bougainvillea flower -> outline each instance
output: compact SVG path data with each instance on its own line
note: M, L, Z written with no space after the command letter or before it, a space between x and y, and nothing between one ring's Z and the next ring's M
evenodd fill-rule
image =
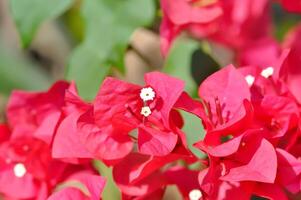
M254 66L259 67L262 69L266 68L268 66L275 66L281 54L281 49L279 44L272 38L266 37L268 38L262 38L251 43L246 44L238 53L237 58L239 66Z
M249 87L245 79L242 74L231 65L230 65L208 77L199 87L199 96L203 101L206 108L208 117L214 132L228 132L225 130L232 130L232 134L240 128L245 126L252 115L252 109L249 101L251 96ZM208 139L211 138L211 133L208 132L206 136ZM237 91L234 94L233 91ZM211 129L206 131L212 131Z
M221 179L228 181L253 181L269 183L274 183L276 177L277 167L277 159L275 150L271 143L264 139L262 139L256 148L255 152L253 154L254 146L250 147L248 143L245 143L245 150L244 149L240 152L238 152L238 157L245 155L246 158L249 154L253 155L246 165L231 168ZM253 141L250 141L251 145L254 145ZM248 151L244 153L243 151ZM254 142L258 143L257 141Z
M145 80L146 86L144 87L128 83L112 78L105 79L94 102L94 108L79 118L78 125L85 134L81 134L87 148L101 159L108 160L120 159L126 155L131 151L133 143L132 138L129 133L135 129L138 129L138 148L141 153L161 156L170 153L176 145L178 136L174 128L179 120L173 120L173 117L179 117L171 112L174 105L183 92L184 87L184 83L181 81L158 72L145 74Z
M51 189L59 180L66 166L65 164L51 159L50 147L44 142L38 139L25 137L10 139L0 145L0 163L2 163L0 169L0 193L2 193L6 196L19 199L28 199L32 198L41 199L46 199L46 197L49 193Z
M48 199L49 200L63 200L61 199L68 200L97 200L101 199L101 194L104 188L106 182L104 178L100 176L82 172L79 173L75 174L68 178L67 181L63 182L64 188L52 194Z
M271 134L266 136L272 138L278 138L283 136L290 130L298 126L299 116L299 110L298 106L295 101L290 98L279 96L269 95L265 95L260 102L256 102L252 105L254 105L254 110L256 121L259 127L264 128Z
M271 26L271 21L269 13L269 0L246 0L248 1L232 0L233 1L222 0L223 15L220 19L219 24L219 29L213 34L209 36L209 39L223 44L232 48L239 49L258 39L264 38L269 34ZM258 30L258 27L262 27L262 29ZM225 30L221 31L218 30Z
M270 4L268 0L256 0L255 2L251 0L245 1L235 0L229 1L225 0L213 1L187 1L181 0L174 1L168 0L161 0L161 5L163 12L163 17L160 32L162 53L166 54L174 39L181 31L186 31L195 37L201 39L205 37L211 40L235 49L240 49L256 40L267 37L271 29L271 21L269 13L269 8ZM209 11L203 14L204 10ZM197 6L201 4L201 8ZM259 31L258 27L262 27ZM201 15L201 18L196 16ZM201 23L197 21L203 21Z
M207 27L209 23L216 20L222 14L222 10L219 5L218 0L200 0L202 1L194 0L161 0L161 7L163 11L163 17L161 26L160 30L161 40L161 49L163 54L166 55L173 41L180 32L190 27L197 26L205 26ZM211 26L211 27L207 29L201 34L206 35L213 30L210 29L216 30L216 26L215 28Z
M13 132L13 137L20 135L29 134L30 136L34 135L36 137L41 139L50 144L52 140L54 133L61 116L61 108L64 104L64 99L65 91L70 85L66 82L61 81L56 83L46 92L39 92L39 93L20 91L14 91L10 97L7 108L7 116L9 124Z
M234 198L230 194L235 195L236 192L240 199L249 199L256 183L274 183L276 178L277 166L277 158L275 149L272 144L262 137L262 131L249 131L238 137L236 137L220 145L205 149L209 153L210 163L209 168L200 172L199 179L202 191L213 199L229 199ZM227 196L220 196L223 190L229 190ZM239 189L243 192L238 192ZM200 147L204 150L203 146Z
M8 138L0 144L0 193L3 194L5 199L23 199L30 200L28 199L45 200L50 195L60 182L64 181L68 177L73 174L85 171L90 173L92 175L94 173L90 164L78 165L71 165L52 158L50 145L44 141L34 137L35 136L30 137L28 134L20 135ZM77 179L85 181L86 173L77 177L81 177L84 179ZM89 185L86 187L93 187ZM97 187L97 183L95 187Z
M224 165L214 165L214 166L211 164L210 168L205 169L201 171L200 172L198 178L198 179L204 199L221 200L229 200L233 199L248 200L250 199L254 185L254 183L250 182L233 182L223 181L218 178L224 173Z
M93 154L86 149L85 145L81 139L79 129L78 131L77 122L79 118L83 113L93 109L92 105L83 101L79 96L76 88L74 83L71 83L70 87L66 90L65 95L65 104L62 110L63 114L63 118L60 123L58 127L53 141L52 150L52 156L55 158L65 158L69 159L80 158L93 158Z

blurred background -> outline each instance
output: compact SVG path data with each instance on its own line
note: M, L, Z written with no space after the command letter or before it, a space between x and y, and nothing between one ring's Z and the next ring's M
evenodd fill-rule
M37 90L47 89L55 80L66 78L70 80L76 80L81 95L89 101L93 98L103 78L107 75L112 75L136 83L143 83L143 74L149 71L162 70L187 81L186 89L193 94L199 82L220 67L233 62L233 52L225 47L205 41L196 41L191 39L184 34L177 41L169 55L164 60L160 52L160 45L159 28L162 15L158 0L151 0L137 1L139 5L123 7L117 4L113 6L114 1L104 1L113 4L109 6L100 4L94 5L96 1L85 2L81 0L74 0L52 1L52 3L44 3L40 5L29 7L30 3L25 3L15 0L0 0L0 121L4 120L3 112L8 96L13 89ZM273 19L277 27L274 32L277 39L281 41L284 36L300 19L299 15L290 14L281 9L280 5L276 4L273 7ZM129 17L122 17L130 13Z

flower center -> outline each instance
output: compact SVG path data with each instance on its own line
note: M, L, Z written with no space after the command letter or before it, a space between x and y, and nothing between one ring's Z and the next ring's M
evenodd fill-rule
M13 169L15 176L21 178L25 175L27 171L24 165L25 164L19 163L17 163L14 167Z
M210 102L204 101L204 104L206 108L208 117L212 123L215 127L218 125L223 125L223 124L228 122L229 121L230 113L231 112L227 111L225 116L223 116L223 108L220 102L218 97L216 97L214 98L215 108L216 120L214 120L213 115L212 108Z
M198 189L194 189L190 191L189 194L189 200L199 200L202 196L202 192Z

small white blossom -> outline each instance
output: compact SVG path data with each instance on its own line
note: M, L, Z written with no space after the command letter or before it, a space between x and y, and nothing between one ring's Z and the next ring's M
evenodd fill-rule
M262 69L261 76L262 76L266 78L268 78L273 75L274 71L274 68L272 67L269 67L265 68L263 71Z
M252 86L255 80L255 77L251 75L247 75L245 78L246 81L249 86Z
M145 107L142 107L141 111L141 115L146 116L144 117L148 117L151 113L151 111L149 107L147 106L143 106Z
M155 94L154 90L150 87L145 87L147 88L142 88L140 94L141 99L144 101L153 100L155 96Z
M20 178L24 176L25 175L27 170L26 169L24 165L24 164L21 163L17 163L14 167L13 171L14 171L15 176Z
M194 189L190 191L189 194L189 200L199 200L202 196L202 192L198 189Z

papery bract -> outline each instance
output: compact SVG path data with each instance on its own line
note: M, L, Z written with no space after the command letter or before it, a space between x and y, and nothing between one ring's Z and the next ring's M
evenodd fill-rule
M49 200L62 200L60 199L69 200L99 200L102 192L104 188L106 182L104 178L100 176L95 175L83 172L82 172L75 174L68 178L67 182L65 183L66 185L70 184L69 188L68 186L53 194L47 199Z

